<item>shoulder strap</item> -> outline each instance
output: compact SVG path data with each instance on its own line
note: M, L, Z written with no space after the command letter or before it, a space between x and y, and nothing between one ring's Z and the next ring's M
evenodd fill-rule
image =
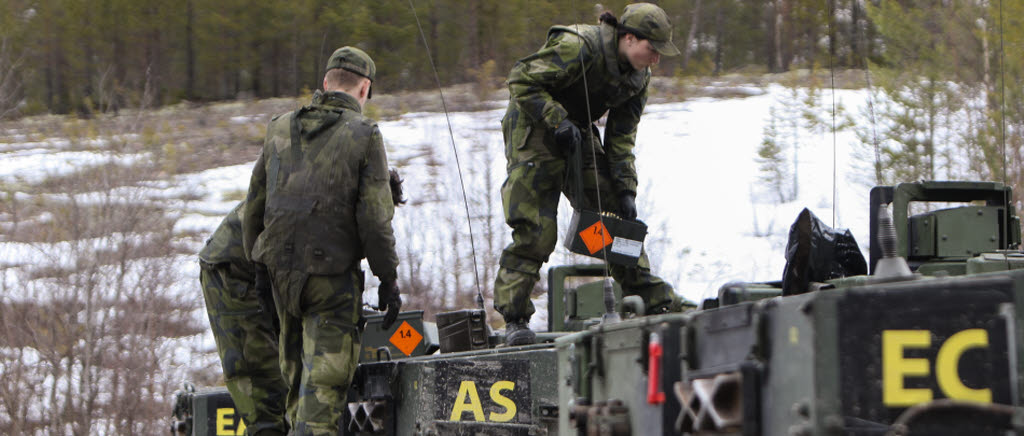
M592 45L591 41L581 32L580 32L575 28L571 26L563 26L559 25L557 26L553 26L548 30L547 38L549 39L557 33L564 32L568 32L573 34L583 40L589 50L594 51L595 49Z

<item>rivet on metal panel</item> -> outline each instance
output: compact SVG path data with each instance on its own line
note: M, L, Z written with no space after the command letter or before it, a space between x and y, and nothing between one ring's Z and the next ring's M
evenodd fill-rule
M805 418L809 418L810 413L809 406L806 401L799 401L801 402L794 403L792 407L792 413L798 416Z
M812 312L813 308L813 300L809 300L800 305L799 310L804 313L806 314L810 314Z

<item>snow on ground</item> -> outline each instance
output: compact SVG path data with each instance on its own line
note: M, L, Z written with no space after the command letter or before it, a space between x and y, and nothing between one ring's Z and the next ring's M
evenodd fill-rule
M50 177L65 175L80 171L87 167L100 165L111 162L123 165L130 165L150 158L149 153L122 155L114 155L89 151L63 151L55 153L53 148L34 148L0 154L3 164L0 168L0 182L13 182L38 183Z
M796 201L782 205L753 204L750 191L757 188L758 166L755 160L771 106L785 89L773 85L764 95L724 101L704 99L652 107L642 119L637 140L637 166L642 186L648 181L652 190L639 193L655 204L658 216L667 217L670 246L666 255L690 248L689 259L676 259L684 269L668 272L683 275L676 285L677 291L691 299L713 295L721 284L734 280L757 281L780 280L785 263L784 252L789 227L803 207L809 208L826 224L833 224L833 140L831 132L818 135L807 133L799 161L800 192ZM849 149L857 140L852 132L837 132L835 227L850 228L866 253L868 188L849 182L851 169L856 166ZM863 102L864 92L837 90L836 99L854 113ZM755 236L755 219L761 234L771 229L770 236ZM830 107L831 95L826 91L824 97ZM686 271L685 265L701 268Z
M772 106L788 90L775 85L762 90L751 89L752 97L726 100L704 99L648 106L639 128L636 151L640 191L638 201L641 217L657 232L649 249L655 272L673 283L679 293L693 301L714 294L720 285L732 280L764 281L781 279L788 228L802 207L809 207L824 223L833 224L833 179L835 183L835 226L851 229L866 253L868 187L849 182L858 168L850 150L857 141L852 131L836 133L834 157L832 133L802 133L799 167L800 191L797 200L780 206L754 201L751 192L757 189L758 167L755 159ZM431 220L441 212L464 211L449 130L443 113L409 113L396 120L379 122L392 166L398 166L406 180L406 196L411 199L429 198L425 185L442 185L459 194L398 209L395 220L396 229L426 226L423 237L398 242L426 253L443 251L452 232L465 232L465 218L453 223ZM496 225L502 226L499 188L505 173L504 147L499 127L503 110L450 114L463 173L470 194L475 236L480 237L481 214L491 214ZM174 199L184 194L195 200L180 203L180 219L175 230L210 234L248 186L252 163L179 176L170 182L150 184L142 188L148 199ZM0 144L0 150L18 150L1 154L0 181L37 181L54 174L62 174L112 158L124 163L148 158L144 155L110 156L107 152L61 151L61 147L20 149L11 144ZM31 263L39 251L11 243L1 243L4 264ZM836 90L835 99L850 115L859 116L867 92ZM193 279L196 274L193 257L184 256L173 260L174 267ZM503 226L496 252L510 240L510 231ZM549 264L567 258L560 243ZM449 266L426 264L424 270L445 271ZM831 91L822 92L824 107L831 107ZM569 211L562 201L561 221L567 221ZM476 240L478 256L486 243ZM440 166L431 164L430 154L440 160Z

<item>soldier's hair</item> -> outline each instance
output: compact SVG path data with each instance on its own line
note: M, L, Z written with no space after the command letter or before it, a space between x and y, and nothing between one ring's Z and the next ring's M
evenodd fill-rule
M341 68L335 68L328 71L325 76L327 87L335 90L339 89L352 90L358 86L365 77Z
M612 12L606 11L601 14L599 18L599 22L606 23L616 28L617 37L621 38L624 34L633 34L637 38L642 40L647 38L632 31L623 26L619 26L618 18L614 16Z
M614 16L612 12L608 11L604 11L599 18L599 22L607 23L612 26L618 28L618 19Z
M396 207L406 203L406 199L403 198L403 183L404 181L400 176L396 169L390 169L389 174L389 181L393 202Z

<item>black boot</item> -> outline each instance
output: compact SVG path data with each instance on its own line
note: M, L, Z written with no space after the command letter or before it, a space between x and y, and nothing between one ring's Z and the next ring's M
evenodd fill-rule
M527 321L519 320L506 324L506 336L505 341L508 346L516 346L534 344L536 341L536 335L528 326Z

